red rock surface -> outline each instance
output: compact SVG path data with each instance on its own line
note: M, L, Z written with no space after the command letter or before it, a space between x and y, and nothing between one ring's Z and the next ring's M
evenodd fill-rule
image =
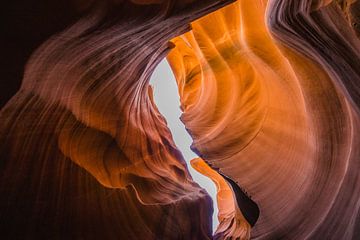
M359 235L359 166L360 162L359 135L360 44L349 18L349 9L356 9L347 1L282 1L242 0L192 23L193 30L173 40L176 47L170 54L168 58L176 76L184 112L182 119L194 140L192 148L214 169L231 180L252 198L260 210L259 219L251 230L251 239L356 239ZM223 232L224 237L245 238L230 227ZM249 208L240 208L245 216L253 216ZM352 10L352 16L357 14Z
M53 35L33 52L26 65L21 87L0 111L0 154L1 160L0 191L1 239L211 239L211 198L190 177L181 154L176 148L164 119L152 102L152 92L148 84L152 72L160 60L165 57L172 45L167 42L174 37L188 31L190 22L230 2L228 1L162 1L158 4L142 1L140 5L124 1L118 3L97 1L75 23Z
M359 178L360 156L360 72L359 1L303 0L202 0L66 1L44 1L16 1L4 7L1 47L3 64L1 89L0 134L0 239L191 239L314 239L357 239L360 234L360 182ZM220 224L213 237L211 226L212 205L210 197L192 179L181 154L177 149L164 119L156 108L148 81L155 67L166 55L176 77L183 113L182 120L194 140L192 148L201 158L193 160L193 166L217 184Z

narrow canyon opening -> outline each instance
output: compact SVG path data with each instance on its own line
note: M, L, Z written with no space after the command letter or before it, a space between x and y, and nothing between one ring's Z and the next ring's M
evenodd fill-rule
M180 119L182 112L180 108L180 103L178 89L175 78L169 65L166 59L164 58L156 68L151 78L150 83L153 87L154 91L154 100L160 112L165 118L167 121L168 126L171 132L175 143L178 148L182 153L188 167L190 173L194 181L207 191L211 198L212 198L214 211L212 217L213 223L213 232L215 231L219 223L218 218L218 209L216 197L217 191L214 182L207 177L199 173L191 166L190 161L193 159L199 157L189 148L193 140L186 130L184 125Z

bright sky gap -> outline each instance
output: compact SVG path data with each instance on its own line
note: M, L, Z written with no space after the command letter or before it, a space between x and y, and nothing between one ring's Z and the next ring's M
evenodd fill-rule
M182 113L180 109L180 103L178 91L175 78L167 61L164 59L156 68L151 78L150 83L153 87L154 91L154 100L160 112L166 119L176 144L178 148L182 153L187 163L191 175L195 182L196 182L208 192L213 201L214 212L213 215L213 231L215 231L218 224L218 217L217 219L218 210L216 198L216 188L214 183L208 178L199 173L191 167L190 162L191 159L198 157L190 148L192 141L192 139L186 130L184 125L179 119Z

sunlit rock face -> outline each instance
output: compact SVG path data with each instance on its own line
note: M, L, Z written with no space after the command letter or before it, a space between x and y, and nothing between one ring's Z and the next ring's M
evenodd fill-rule
M243 204L244 201L238 202L235 193L236 189L232 188L232 185L227 182L223 176L214 170L209 167L209 165L200 158L196 158L191 161L191 165L198 171L211 179L215 183L217 190L217 201L219 210L218 215L218 220L220 224L217 228L213 239L228 239L232 237L240 239L250 239L250 234L251 226L248 221L244 216L238 204Z
M359 0L301 0L193 0L69 1L59 7L55 4L13 4L8 10L6 23L15 25L14 34L7 27L3 45L5 54L1 56L10 70L2 76L11 89L0 88L5 99L0 112L0 221L1 239L287 239L357 239L360 234L359 200L360 132L360 77ZM181 118L193 139L192 149L200 156L191 162L193 167L216 183L218 189L219 225L212 237L211 221L212 205L208 194L194 182L163 118L154 104L152 90L148 83L154 68L166 55L176 77L183 113ZM21 18L17 11L23 7L39 9L33 17ZM12 53L14 39L22 51ZM18 77L24 67L23 78Z
M192 148L214 169L236 183L256 202L260 210L259 219L251 230L251 239L356 239L359 235L359 135L360 43L351 24L354 12L350 1L285 1L242 0L192 23L192 31L172 40L176 46L168 58L177 79L183 112L182 119L194 140ZM229 225L228 229L218 229L217 233L227 237L243 237L243 232L237 231ZM219 212L226 211L230 208L219 204Z
M155 67L173 46L169 40L189 30L189 23L197 18L217 9L231 1L125 1L115 2L97 1L75 17L75 22L49 38L36 49L27 61L20 89L0 111L0 172L0 217L1 239L211 239L211 221L212 207L211 200L205 191L192 181L181 154L176 148L164 119L159 113L152 100L152 90L147 83Z

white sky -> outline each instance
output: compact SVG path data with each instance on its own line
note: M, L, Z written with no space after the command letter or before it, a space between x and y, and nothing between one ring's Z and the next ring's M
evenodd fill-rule
M156 68L151 78L150 83L154 89L154 99L157 106L162 115L166 118L169 127L172 133L175 142L178 148L182 153L187 163L190 173L195 181L203 188L207 191L213 200L214 205L213 222L213 231L215 231L218 224L217 213L218 215L218 210L216 198L216 188L214 183L208 178L202 175L192 168L189 161L198 156L190 149L190 147L192 140L179 118L181 115L179 96L175 78L167 61L164 59Z

